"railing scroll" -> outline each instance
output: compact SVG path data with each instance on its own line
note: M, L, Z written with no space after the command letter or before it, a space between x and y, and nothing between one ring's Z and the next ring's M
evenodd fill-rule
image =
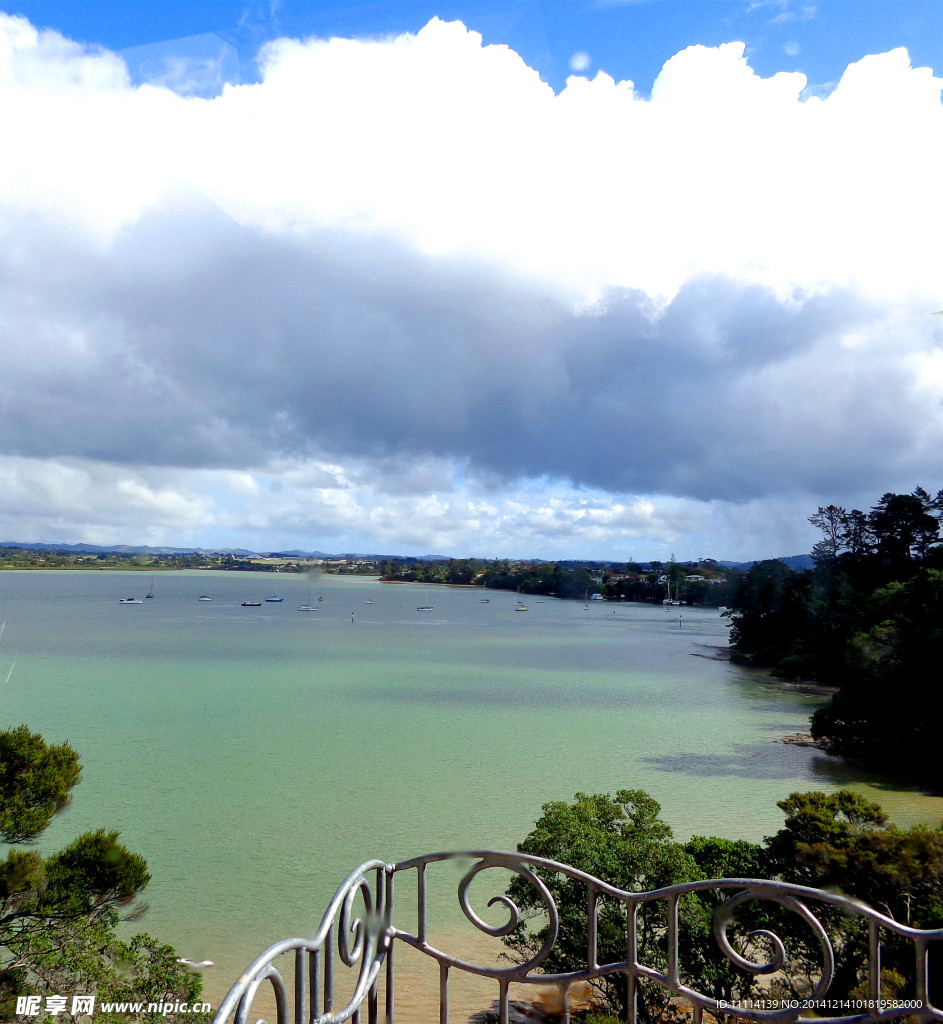
M929 949L943 941L943 930L925 931L900 923L859 902L838 894L780 882L738 878L695 881L647 892L627 892L567 865L522 854L482 850L459 853L436 853L393 864L371 860L350 874L333 898L314 938L281 941L254 960L220 1006L213 1024L248 1024L252 1002L265 985L274 995L276 1024L337 1024L366 1015L370 1024L396 1022L395 946L398 941L438 962L438 1006L414 1024L447 1023L454 1017L449 982L455 971L494 981L496 998L492 1018L508 1024L512 1015L512 987L533 994L535 1001L555 987L557 1019L570 1024L576 990L603 992L619 992L619 1010L635 1024L643 993L658 992L687 1006L692 1024L700 1024L704 1017L787 1024L800 1018L816 1018L819 1024L859 1024L896 1021L943 1022L943 1012L931 1002ZM482 936L500 940L521 936L528 927L534 937L526 947L518 941L514 955L479 963L442 948L429 926L429 874L440 864L464 869L457 886L458 905L465 920ZM704 981L690 977L683 937L691 924L681 913L695 902L700 915L710 914L711 953L716 989L704 991ZM837 968L835 938L849 919L861 925L855 933L866 962L855 966L862 979L854 997L833 997ZM882 953L890 943L913 949L909 991L887 998L883 992ZM551 879L566 881L568 895L583 890L584 919L577 923L579 942L566 941ZM484 904L501 918L493 924L477 910L471 887L477 878L487 881L493 868L511 874L514 884L501 887ZM394 884L408 880L415 886L416 901L394 914ZM353 994L335 1008L335 971L352 972ZM721 971L732 972L742 998L722 998L715 976ZM275 962L293 953L293 1000ZM785 985L799 963L804 974L793 989ZM573 906L568 906L567 928L574 928Z

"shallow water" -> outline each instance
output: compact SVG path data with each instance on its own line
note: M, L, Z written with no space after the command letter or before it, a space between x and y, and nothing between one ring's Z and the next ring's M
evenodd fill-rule
M147 894L151 908L142 925L192 959L216 962L204 981L216 998L256 953L278 937L312 933L331 894L350 869L367 858L399 859L435 849L512 848L529 830L545 801L638 787L655 796L679 838L706 833L759 840L782 823L776 802L794 790L847 786L882 802L901 824L943 820L943 801L849 769L815 750L776 743L775 738L805 729L814 698L769 687L747 670L702 655L726 641L726 623L715 610L529 599L528 613L514 612L517 595L473 590L384 585L372 579L324 576L313 579L315 613L296 610L308 595L308 580L297 575L277 578L282 603L242 609L240 601L264 599L276 581L268 574L185 571L155 575L155 600L123 607L117 599L148 590L149 573L0 572L0 681L16 662L8 683L0 686L0 725L27 723L50 741L71 741L86 766L72 806L48 830L41 847L52 850L88 827L118 828L128 846L146 857L154 877Z

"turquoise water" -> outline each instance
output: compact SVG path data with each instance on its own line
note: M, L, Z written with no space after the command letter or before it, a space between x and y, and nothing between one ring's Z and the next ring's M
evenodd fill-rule
M309 594L304 577L279 577L281 603L242 609L240 602L270 595L274 579L261 574L181 572L156 575L154 601L120 607L119 597L143 596L151 580L146 573L0 572L0 726L27 723L50 741L68 740L80 752L85 772L72 804L41 841L44 849L57 848L88 827L118 828L128 846L146 856L153 875L144 927L191 958L215 960L217 973L205 979L209 994L221 992L255 953L279 937L313 932L328 898L349 869L367 858L397 859L436 849L514 846L527 832L547 800L640 787L659 800L678 838L704 833L759 839L781 824L776 802L794 790L849 785L885 804L902 824L943 819L943 801L853 771L814 750L775 743L774 738L806 728L813 699L770 687L748 671L711 658L711 646L726 643L726 625L715 610L530 600L528 613L514 612L515 594L491 592L489 605L473 590L384 585L364 578L315 577L312 614L296 610Z

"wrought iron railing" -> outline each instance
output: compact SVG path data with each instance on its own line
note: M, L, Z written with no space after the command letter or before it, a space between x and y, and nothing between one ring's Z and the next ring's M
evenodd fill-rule
M472 851L431 854L395 864L369 860L350 874L334 896L314 937L280 941L255 959L221 1003L213 1024L254 1022L253 1003L268 988L277 1024L341 1024L345 1021L396 1022L397 943L414 948L438 963L438 1006L422 1016L422 1022L450 1022L450 978L459 971L489 979L495 984L495 1020L508 1024L511 985L558 989L561 1020L571 1020L571 994L578 984L597 986L622 978L621 1011L631 1022L639 1019L639 991L657 992L687 1007L693 1024L701 1024L704 1014L753 1021L788 1022L804 1016L824 1021L943 1021L943 1012L931 1003L929 960L932 945L943 941L943 932L911 928L849 897L803 886L750 879L718 879L688 882L648 892L627 892L564 864L516 853ZM428 868L439 864L459 865L458 903L466 919L483 935L502 939L530 926L533 939L527 948L485 964L460 958L434 946L428 925ZM715 959L728 970L727 999L700 980L684 974L683 909L695 897L710 916ZM561 914L546 880L560 877L586 894L579 961L560 971ZM470 885L483 871L501 867L516 879L509 895L507 884L486 901L507 919L491 925L471 906ZM835 993L837 935L841 937L843 962L858 957L859 987ZM903 948L913 957L905 980L899 971L890 993L882 966L882 951L893 946L897 965ZM625 916L621 958L612 959L612 908ZM532 887L527 906L541 911L528 922L514 898L524 886ZM788 945L800 940L803 952L802 978L789 980L796 966ZM411 908L394 905L394 888L402 889L408 874ZM640 939L640 916L658 917L654 931L646 925L647 942ZM609 927L605 944L598 933L604 906ZM850 950L847 937L852 921L858 945ZM769 913L742 914L746 907L766 907ZM340 996L339 972L347 975L346 994ZM809 971L809 951L817 953L817 969ZM396 923L407 916L416 924L410 929ZM740 984L729 987L730 970L740 977ZM757 979L766 977L765 987L750 988Z

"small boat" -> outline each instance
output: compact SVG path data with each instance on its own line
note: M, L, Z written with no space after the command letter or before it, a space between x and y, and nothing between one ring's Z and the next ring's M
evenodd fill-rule
M364 599L363 604L370 605L374 604L375 602L371 599Z
M198 599L200 601L212 601L212 597L204 594L205 595L200 595Z
M268 603L281 603L284 599L275 595L266 598L265 601Z
M243 601L241 607L261 607L261 602Z
M430 611L434 610L434 606L425 605L423 606L417 606L417 611L421 612Z
M318 601L321 602L324 600L323 597L324 596L319 596Z
M482 598L481 600L480 598L480 603L490 603L490 599L486 598Z
M522 603L518 603L515 607L515 611L521 612L525 612L529 610L528 606Z
M302 604L298 606L298 611L317 611L316 607L312 606L311 601L311 589L309 586L308 593L307 602Z
M143 600L132 597L127 598L119 599L119 604L126 605L139 605L143 604Z
M150 581L150 587L149 591L145 596L146 599L154 599L153 584L153 575Z

